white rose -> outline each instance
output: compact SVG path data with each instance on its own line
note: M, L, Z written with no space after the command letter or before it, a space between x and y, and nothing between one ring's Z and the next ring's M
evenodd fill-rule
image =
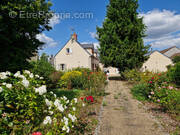
M45 125L49 123L50 125L52 122L52 121L50 116L46 116L46 117L43 122L44 125L45 123Z
M35 77L34 76L32 72L29 76L31 78Z
M39 78L39 75L35 75L35 77Z
M28 88L26 87L29 87L29 81L25 79L22 81L22 85L23 83L24 87Z
M75 103L77 103L77 98L74 98Z
M21 75L20 72L21 71L17 71L14 75L14 77L19 77Z
M27 70L25 70L24 73L29 74L31 74L31 72Z
M46 105L48 106L52 106L52 103L47 99L45 99Z
M7 79L9 77L6 76L6 72L1 72L0 75L0 79Z
M71 108L74 110L72 111L76 111L76 108L75 107Z
M12 89L12 84L6 84L6 87L10 89L11 87Z
M57 107L58 109L59 110L62 112L64 111L64 109L62 105L61 104Z
M53 115L53 111L49 111L49 114L52 115Z
M5 82L1 84L5 86L7 84Z

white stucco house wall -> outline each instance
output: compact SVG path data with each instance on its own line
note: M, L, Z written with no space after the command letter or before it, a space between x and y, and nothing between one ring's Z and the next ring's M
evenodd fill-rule
M167 71L167 66L169 65L173 65L173 63L171 59L165 55L159 52L159 51L155 51L153 52L149 55L149 59L144 63L142 67L142 71L146 71L147 70L153 72L163 72Z
M93 44L80 44L77 40L77 35L74 33L71 37L69 41L64 45L62 49L58 51L58 52L54 57L54 67L58 70L62 70L62 71L74 68L81 67L88 68L92 70L95 70L99 65L99 59L96 57L97 55Z

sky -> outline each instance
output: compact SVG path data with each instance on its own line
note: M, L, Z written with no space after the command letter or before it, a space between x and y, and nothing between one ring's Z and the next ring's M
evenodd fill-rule
M52 30L43 32L42 34L37 35L37 38L45 43L43 50L38 51L40 54L45 53L49 55L55 55L66 43L69 40L72 33L76 32L78 36L78 41L81 43L92 43L96 46L100 45L99 44L95 37L96 37L96 27L100 25L101 27L106 15L106 7L110 0L51 0L53 5L50 9L56 14L51 18L49 26L52 26ZM138 11L141 17L143 15L145 25L147 26L146 34L147 36L144 40L145 45L151 44L153 50L162 50L174 46L180 47L180 10L179 6L180 4L180 0L139 0L139 7Z

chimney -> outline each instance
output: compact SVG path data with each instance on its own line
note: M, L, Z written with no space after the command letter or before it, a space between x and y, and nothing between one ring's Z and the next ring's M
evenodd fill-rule
M75 32L72 36L72 39L76 41L77 41L77 34Z

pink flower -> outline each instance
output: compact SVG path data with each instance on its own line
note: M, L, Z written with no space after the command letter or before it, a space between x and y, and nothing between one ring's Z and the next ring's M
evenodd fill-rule
M151 95L154 95L154 92L152 90Z
M7 115L7 113L3 113L2 116L2 117L6 117Z
M41 132L35 132L33 133L31 134L33 135L42 135Z
M162 86L162 88L167 88L164 86Z
M172 90L174 87L173 86L169 86L168 89Z
M158 99L157 102L160 102L160 99Z

